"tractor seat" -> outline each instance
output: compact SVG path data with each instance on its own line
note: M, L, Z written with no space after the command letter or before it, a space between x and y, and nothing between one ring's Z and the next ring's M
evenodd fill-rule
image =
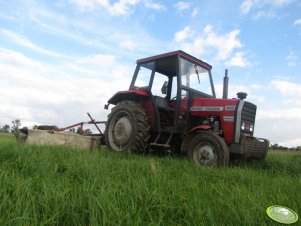
M167 100L165 98L158 96L154 96L154 101L156 106L161 109L169 110L169 106Z

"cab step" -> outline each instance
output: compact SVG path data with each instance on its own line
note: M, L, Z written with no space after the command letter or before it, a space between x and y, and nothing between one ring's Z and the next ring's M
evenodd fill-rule
M166 149L168 149L172 147L170 145L165 143L166 144L154 143L150 143L150 146L155 147L162 147Z

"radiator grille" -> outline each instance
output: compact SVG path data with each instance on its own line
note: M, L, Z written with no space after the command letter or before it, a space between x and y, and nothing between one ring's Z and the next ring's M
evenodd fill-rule
M254 124L255 122L256 112L257 106L249 102L245 102L242 110L242 114L241 117L242 121L243 121Z
M253 125L253 129L252 132L248 131L244 131L242 132L246 132L250 134L253 134L254 130L255 122L256 112L257 106L249 102L244 102L244 103L241 114L241 122L243 122L250 125Z

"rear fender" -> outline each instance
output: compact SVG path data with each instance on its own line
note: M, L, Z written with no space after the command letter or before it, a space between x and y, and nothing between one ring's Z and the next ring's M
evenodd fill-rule
M149 95L146 91L138 90L129 90L127 91L120 91L113 95L108 101L109 104L111 104L115 105L119 102L125 100L131 100L136 102L140 102L144 100L144 98L150 97L149 96Z
M111 104L115 105L120 102L126 100L130 100L141 104L145 110L147 115L148 115L149 122L152 127L155 127L155 112L153 104L151 99L150 96L147 91L143 90L129 90L127 91L119 91L108 100L108 104L104 106L107 110L109 104Z

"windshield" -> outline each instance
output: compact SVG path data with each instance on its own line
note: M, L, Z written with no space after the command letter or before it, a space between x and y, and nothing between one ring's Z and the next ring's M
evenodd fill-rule
M162 93L162 86L169 81L169 77L164 74L159 72L161 68L157 65L161 62L157 63L156 68L154 68L155 63L153 62L148 62L150 63L146 63L139 65L139 71L136 79L134 85L136 87L148 89L150 89L152 93L152 95L157 96L166 97L166 93ZM151 83L150 82L153 71L152 70L154 69L154 73L153 79ZM151 87L148 86L151 85Z
M182 85L195 90L199 91L208 95L213 96L210 80L209 71L206 69L181 57L180 60L180 73L181 77Z
M138 76L136 80L134 85L137 87L147 87L149 84L152 72L154 66L154 62L148 62L150 63L145 63L140 65L139 70Z

